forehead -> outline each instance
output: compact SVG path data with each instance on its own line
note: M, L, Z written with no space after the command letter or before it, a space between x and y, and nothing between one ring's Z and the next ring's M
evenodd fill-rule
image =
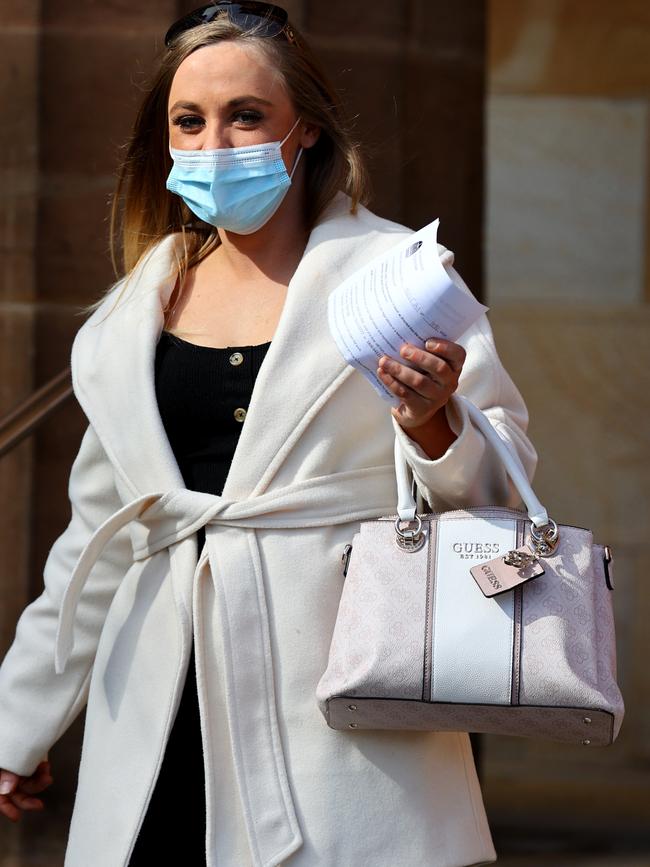
M239 43L225 41L203 47L190 54L180 65L173 78L169 98L170 105L179 99L197 102L209 100L226 101L243 93L258 96L276 103L288 98L279 73L263 52L253 45L243 46Z

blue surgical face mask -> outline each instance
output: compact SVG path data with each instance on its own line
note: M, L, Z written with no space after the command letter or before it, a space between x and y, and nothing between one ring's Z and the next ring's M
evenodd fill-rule
M217 227L239 234L251 234L263 226L277 210L288 190L303 149L298 151L290 176L286 170L280 149L299 124L299 118L283 140L242 147L207 150L186 150L169 148L174 163L166 183L167 189L179 195L194 214L200 219Z

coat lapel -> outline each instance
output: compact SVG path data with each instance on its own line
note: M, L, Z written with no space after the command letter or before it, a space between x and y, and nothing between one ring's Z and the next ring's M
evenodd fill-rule
M339 193L310 235L304 255L289 284L286 299L276 332L257 376L246 417L222 495L237 499L262 493L319 408L355 370L341 356L329 332L327 321L327 300L330 292L348 275L409 232L406 228L378 219L361 207L359 216L349 214L349 197ZM121 299L115 304L119 283L78 331L72 350L72 372L75 395L125 484L133 495L185 486L164 429L155 397L154 366L156 346L163 326L163 309L173 289L176 276L175 248L181 237L172 234L155 247L133 273Z
M78 331L72 346L71 363L73 388L77 399L120 477L134 497L153 491L184 487L182 476L164 429L155 394L154 365L156 344L163 325L162 309L174 286L176 271L174 251L178 240L177 236L168 236L148 254L131 275L126 285L121 280Z

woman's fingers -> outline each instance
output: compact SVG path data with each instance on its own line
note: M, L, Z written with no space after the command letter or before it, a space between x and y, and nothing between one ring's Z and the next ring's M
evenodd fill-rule
M17 821L20 817L20 810L14 804L11 799L13 793L15 793L20 780L19 776L7 771L3 770L0 773L0 812L12 821Z
M380 372L389 373L393 380L398 380L417 394L429 400L437 400L439 388L449 391L454 391L466 357L465 349L458 344L441 338L427 341L427 345L431 350L418 348L410 344L404 344L400 349L400 355L411 363L405 364L388 356L382 356L378 362ZM408 395L409 391L404 391L404 397Z
M411 379L411 373L402 373L394 370L391 374L383 365L379 370L379 376L387 387L397 396L408 402L421 404L423 407L428 404L427 397L423 392L425 390L434 389L430 379L427 384L421 376L420 387L423 391L416 390L416 385L413 381L410 387L404 380ZM406 371L406 367L402 369Z
M31 795L39 793L52 784L53 780L51 773L50 761L41 762L32 776L28 778L22 778L19 786L19 790L24 793Z
M403 400L398 410L402 420L408 422L409 426L423 424L445 405L457 387L466 356L465 348L451 341L440 338L434 338L426 341L425 349L420 349L412 344L406 343L400 347L400 357L406 361L399 361L388 356L381 356L378 360L377 375L391 392Z
M429 355L429 359L425 365L419 357L414 357L412 362L419 367L413 368L390 357L382 357L379 362L378 370L385 384L389 385L394 393L407 399L423 399L423 406L425 401L436 401L440 399L441 391L447 389L449 383L456 380L456 375L446 361ZM416 351L419 356L421 351Z
M33 795L42 791L52 783L49 760L41 762L34 773L29 777L22 777L6 770L0 771L0 813L16 823L20 818L22 811L42 810L44 806L43 801Z
M454 372L458 373L462 370L466 357L466 351L461 345L442 338L433 338L426 341L425 347L428 352L433 353L442 358L447 362Z
M0 770L0 796L5 796L10 794L16 790L20 781L20 777L14 773L4 770Z
M22 812L13 804L8 796L0 796L0 813L12 821L15 822L19 820Z
M8 797L17 809L30 811L43 809L44 804L41 799L28 795L18 790L6 797Z

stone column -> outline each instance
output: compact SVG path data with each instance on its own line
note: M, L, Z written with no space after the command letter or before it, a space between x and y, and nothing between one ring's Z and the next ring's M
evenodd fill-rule
M379 214L417 229L438 217L441 221L439 240L456 254L456 266L477 296L482 294L483 144L483 118L485 30L485 3L452 4L443 0L411 0L397 4L388 0L377 0L371 5L334 0L327 3L305 0L302 4L303 26L337 87L342 90L369 156L375 196L371 205Z
M32 391L32 351L33 305L36 294L34 260L35 255L38 161L38 27L39 3L14 0L0 0L0 17L4 23L0 35L0 111L4 120L0 127L0 369L0 415L8 412ZM3 519L0 531L0 547L3 570L0 585L0 654L4 653L12 639L17 618L27 600L27 576L29 545L29 506L32 444L26 441L0 462L0 499Z
M0 125L0 371L0 415L7 413L32 391L33 329L34 298L36 294L34 260L35 255L38 163L38 100L39 88L38 65L39 3L34 0L0 0L0 111L3 121ZM30 528L30 494L33 443L27 440L0 461L0 500L2 516L0 527L0 659L12 641L18 617L28 600L28 568L31 539ZM3 818L0 830L0 851L9 858L20 850L20 831Z
M650 143L650 6L643 0L581 4L565 0L491 0L490 25L487 174L488 299L498 347L530 410L530 436L540 454L535 490L555 521L591 528L597 542L613 547L615 586L613 598L617 630L618 677L627 708L619 739L605 750L526 739L486 738L486 802L496 827L518 829L519 836L537 840L554 864L569 858L551 848L555 830L558 846L582 830L591 845L613 853L631 850L632 840L646 841L650 825L649 724L650 681L647 671L650 586L647 580L650 470L647 453L650 412L649 287Z

